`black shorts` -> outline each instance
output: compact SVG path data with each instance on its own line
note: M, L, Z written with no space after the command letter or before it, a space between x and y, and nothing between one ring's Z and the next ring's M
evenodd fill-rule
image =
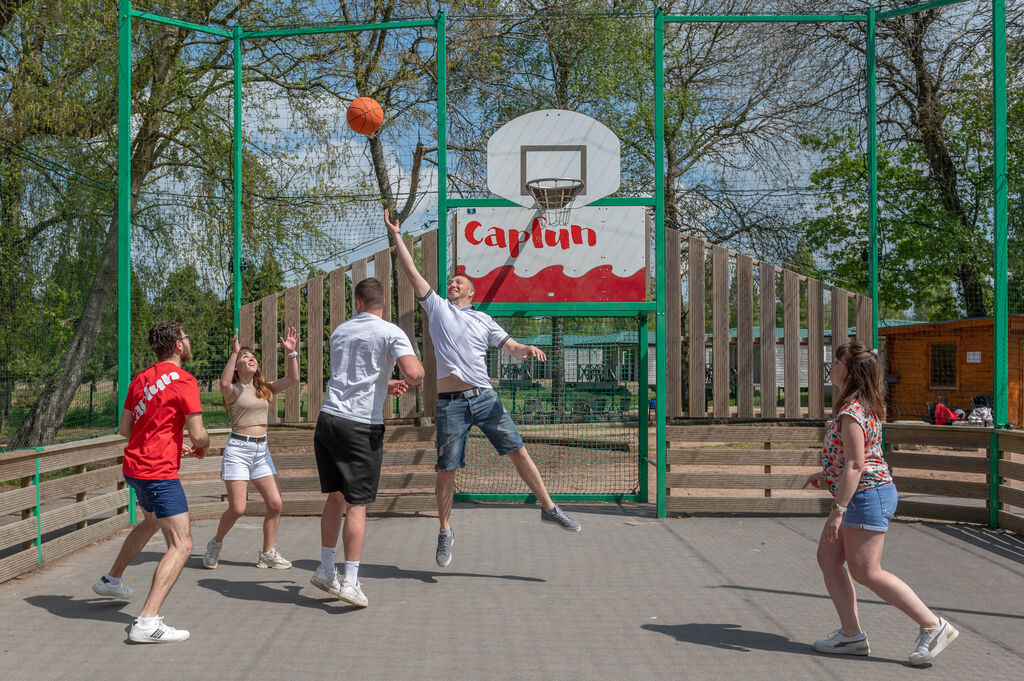
M384 424L368 424L350 420L320 411L314 435L314 448L322 493L342 492L347 503L360 505L372 503L376 497L382 464Z

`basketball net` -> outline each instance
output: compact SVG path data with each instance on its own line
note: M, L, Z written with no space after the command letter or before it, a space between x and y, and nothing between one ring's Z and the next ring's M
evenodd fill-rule
M537 203L542 215L548 223L554 226L567 226L574 201L585 185L582 180L569 178L541 178L528 181L525 186Z

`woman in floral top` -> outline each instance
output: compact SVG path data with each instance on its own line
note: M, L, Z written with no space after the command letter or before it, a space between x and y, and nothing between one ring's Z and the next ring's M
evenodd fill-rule
M885 535L897 504L897 492L882 452L882 418L884 414L884 393L881 362L876 351L858 342L852 342L835 350L831 381L842 393L833 408L835 418L827 427L822 454L823 471L810 476L804 486L826 487L835 499L818 543L817 559L829 594L837 611L841 626L826 639L815 641L814 650L826 653L868 655L871 649L859 622L854 579L916 621L920 628L916 647L909 657L910 664L921 665L930 661L958 636L958 632L948 621L934 614L905 582L880 567Z

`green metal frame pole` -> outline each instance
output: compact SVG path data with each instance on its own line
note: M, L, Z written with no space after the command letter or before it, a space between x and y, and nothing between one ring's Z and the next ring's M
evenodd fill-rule
M119 0L118 47L118 192L117 205L118 227L118 281L117 285L118 305L118 369L118 405L124 405L131 377L131 254L130 237L131 215L131 77L132 73L131 54L131 0ZM135 491L130 488L129 493L130 522L134 525ZM115 408L115 428L122 410Z
M240 323L240 312L242 292L241 265L242 231L242 73L241 25L235 24L233 34L233 101L234 105L233 120L233 297L233 328L238 330Z
M665 195L664 138L664 31L665 17L660 7L655 14L654 38L655 124L654 128L655 190L656 203L655 210L655 255L656 301L657 305L655 318L656 332L656 431L657 473L656 506L657 518L666 517L666 354L665 299L666 278L664 245L665 241ZM647 371L646 365L641 371Z
M870 254L869 271L872 301L872 348L878 348L879 311L880 299L879 293L878 246L878 195L877 172L877 118L876 65L876 11L874 7L868 7L866 56L868 123L868 141L869 207L869 234Z
M447 221L447 131L446 104L446 15L444 11L439 11L436 18L437 52L437 126L438 148L437 160L438 172L438 228L437 251L437 291L444 292L447 281L448 252L447 243L448 236Z
M1008 210L1007 140L1006 0L993 0L992 6L993 133L993 156L994 206L993 210L994 258L994 428L991 438L989 484L989 525L997 528L999 510L998 489L1000 482L998 471L1000 452L998 439L999 429L1006 427L1008 419L1008 268L1007 224Z
M638 316L638 349L636 366L638 386L638 435L639 495L643 503L649 503L649 467L650 463L649 450L649 367L648 352L649 326L647 313L643 313Z
M118 195L117 199L118 233L118 281L117 285L118 305L118 370L118 405L124 404L131 376L131 302L130 267L131 182L131 25L131 0L119 0L118 51ZM115 427L121 410L115 409Z

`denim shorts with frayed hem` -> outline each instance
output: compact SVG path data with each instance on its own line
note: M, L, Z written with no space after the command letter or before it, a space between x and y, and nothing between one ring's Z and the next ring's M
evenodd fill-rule
M847 510L843 517L842 526L878 532L887 532L890 521L895 512L898 501L898 494L894 483L889 482L882 485L856 492L848 505Z
M437 470L445 471L465 467L465 452L471 426L476 425L483 432L499 455L511 454L523 447L524 443L510 415L505 409L494 389L488 389L480 394L466 399L438 399L436 411L437 458Z

